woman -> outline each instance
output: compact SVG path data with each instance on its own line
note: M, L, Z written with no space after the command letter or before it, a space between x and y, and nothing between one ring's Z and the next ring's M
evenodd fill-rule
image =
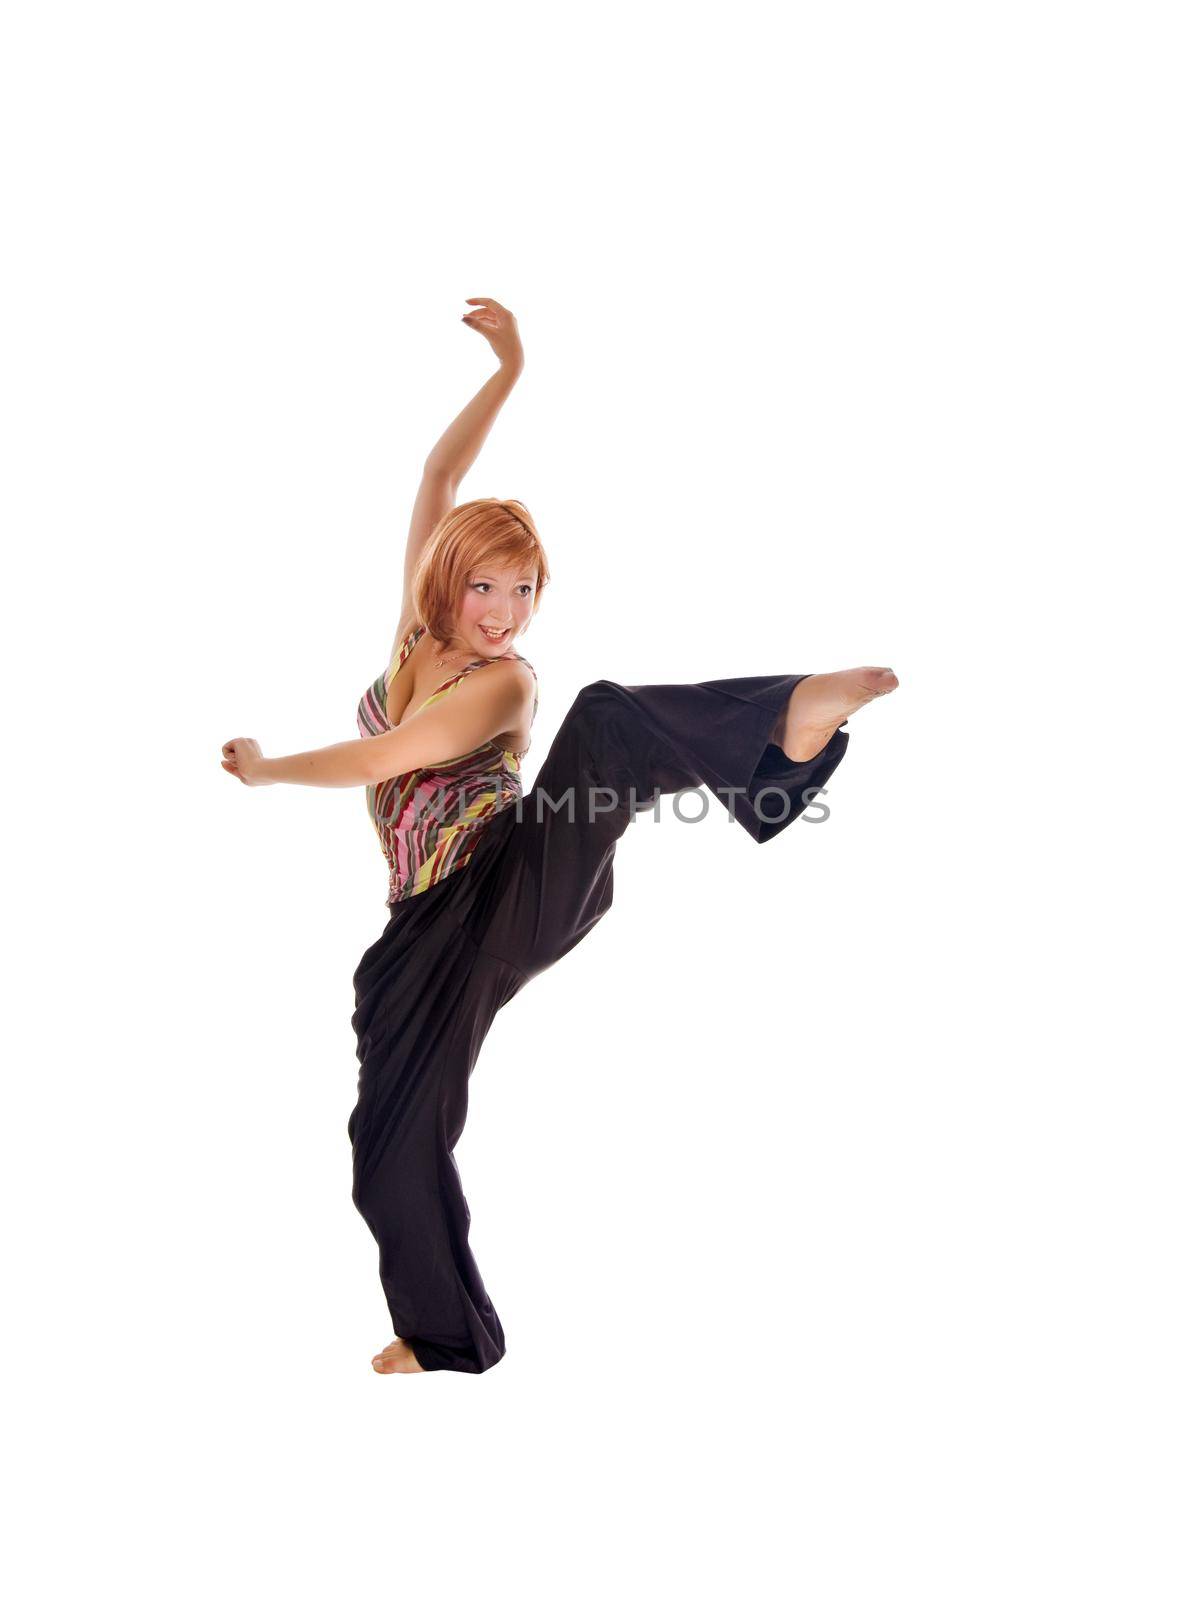
M505 1336L468 1244L470 1216L453 1153L466 1119L468 1079L496 1010L585 936L612 904L614 847L636 811L682 789L706 785L758 843L772 839L809 804L845 754L844 721L866 702L898 686L892 670L875 668L632 688L603 679L581 689L560 727L531 795L523 797L519 774L538 704L535 671L513 647L536 611L550 572L533 521L520 501L479 500L456 506L456 493L524 365L515 317L494 299L477 296L462 321L488 339L500 366L439 440L426 463L408 538L401 613L388 668L365 693L357 710L360 739L286 757L265 758L252 738L224 744L222 767L251 787L278 782L362 787L389 867L389 921L354 973L359 1098L347 1126L353 1149L353 1198L378 1242L381 1280L396 1337L372 1362L377 1372L486 1371L504 1356Z

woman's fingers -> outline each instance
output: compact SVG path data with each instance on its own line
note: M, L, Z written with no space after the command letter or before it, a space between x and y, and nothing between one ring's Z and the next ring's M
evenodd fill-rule
M481 308L462 315L461 321L484 336L503 365L520 356L521 348L516 319L501 303L489 297L468 297L466 303Z

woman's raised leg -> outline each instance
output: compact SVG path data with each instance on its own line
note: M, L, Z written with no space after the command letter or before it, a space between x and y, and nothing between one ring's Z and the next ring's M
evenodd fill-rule
M511 816L500 892L476 908L474 933L481 948L514 967L523 983L560 958L591 930L612 904L614 848L637 811L683 789L704 786L757 843L769 842L804 811L843 759L849 738L841 726L852 711L898 684L888 669L864 668L847 673L778 675L635 687L601 679L581 689L560 727L534 786ZM792 760L788 750L808 754Z

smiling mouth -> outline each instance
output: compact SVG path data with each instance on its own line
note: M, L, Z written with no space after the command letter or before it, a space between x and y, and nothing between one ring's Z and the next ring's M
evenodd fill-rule
M496 630L485 627L481 625L480 630L490 641L497 642L506 637L509 631L508 628Z

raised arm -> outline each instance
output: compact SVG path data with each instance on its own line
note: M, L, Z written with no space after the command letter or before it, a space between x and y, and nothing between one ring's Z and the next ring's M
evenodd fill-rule
M499 361L498 368L442 434L426 459L407 538L403 575L403 588L399 623L388 658L391 662L414 621L412 594L414 572L427 540L444 515L455 506L459 484L475 462L499 412L524 367L524 356L515 316L499 303L488 297L473 297L466 302L478 308L461 319L487 339Z
M278 782L323 787L360 787L379 783L390 777L455 759L524 721L533 705L534 677L528 666L512 657L466 676L445 698L422 708L397 728L385 734L352 740L292 755L272 758L263 756L256 740L240 738L224 744L221 766L249 786L262 786Z

